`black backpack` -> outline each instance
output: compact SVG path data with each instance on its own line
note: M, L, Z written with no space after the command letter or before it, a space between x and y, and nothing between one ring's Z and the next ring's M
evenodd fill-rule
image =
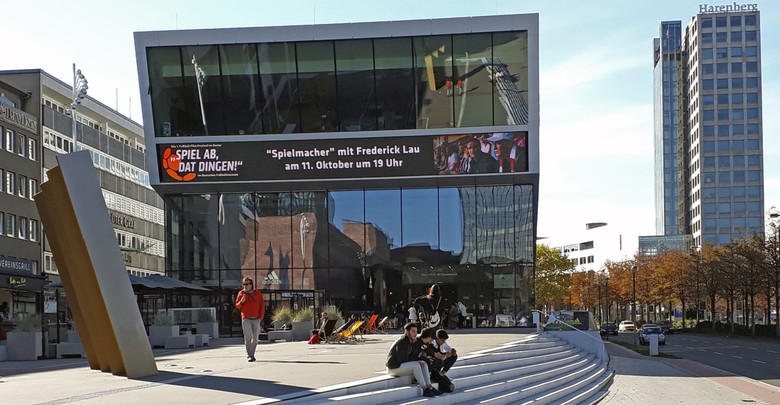
M431 373L431 378L432 382L438 383L438 390L445 393L450 393L454 391L455 386L451 379L447 376L442 374L437 370L433 370Z

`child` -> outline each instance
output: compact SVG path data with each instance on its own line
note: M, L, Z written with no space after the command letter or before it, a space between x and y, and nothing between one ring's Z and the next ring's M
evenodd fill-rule
M320 342L319 330L312 330L311 333L312 335L308 342L308 344L319 344Z

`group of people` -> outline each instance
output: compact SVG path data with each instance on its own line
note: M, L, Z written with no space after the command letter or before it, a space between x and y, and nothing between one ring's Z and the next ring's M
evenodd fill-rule
M515 136L510 133L499 133L495 134L484 134L477 137L472 136L459 139L455 142L447 142L439 146L436 156L436 164L440 174L465 174L522 172L527 170L526 141L524 136Z
M447 377L447 373L457 360L457 351L447 343L449 336L445 329L423 328L418 336L416 323L409 322L404 325L404 334L391 347L388 353L386 363L387 373L395 377L413 375L421 389L423 396L430 397L440 395L444 392L450 392L455 388L451 380ZM434 388L433 382L440 384L438 389Z
M406 320L416 324L419 331L426 327L446 327L450 329L465 327L465 322L467 314L467 308L461 301L449 303L442 296L438 285L434 284L430 289L428 294L415 298L410 304L408 309L404 310L404 306L402 301L397 304L395 309L396 321L396 325L404 325Z

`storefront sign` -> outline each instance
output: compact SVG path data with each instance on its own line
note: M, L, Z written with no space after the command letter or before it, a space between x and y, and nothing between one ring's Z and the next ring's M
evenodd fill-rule
M739 4L735 2L733 4L727 5L717 5L699 4L699 14L717 13L738 12L745 12L758 11L758 4Z
M0 270L6 269L7 270L18 270L32 272L32 261L23 259L12 258L3 256L0 256Z
M9 285L14 288L18 287L22 287L27 285L27 278L25 277L11 276L9 278Z
M311 291L283 291L285 292L281 292L281 298L291 298L295 297L306 298L313 298L315 294Z
M7 122L26 128L32 132L37 132L37 121L35 117L22 111L12 107L0 105L0 119Z
M295 140L218 143L187 143L158 145L161 183L190 182L237 182L279 180L319 180L352 178L403 177L524 172L528 170L527 157L527 132L514 132L402 137L387 137L343 139Z
M111 222L115 225L120 226L131 229L135 229L135 220L129 217L116 215L110 211L110 218Z

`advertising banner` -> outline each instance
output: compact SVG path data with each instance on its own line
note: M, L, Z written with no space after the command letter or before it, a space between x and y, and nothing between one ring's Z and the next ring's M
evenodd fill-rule
M505 133L490 133L405 137L383 137L371 138L300 140L206 143L182 143L158 145L161 183L189 182L243 182L277 180L326 180L330 179L482 174L487 173L514 173L527 171L527 132L509 132Z

